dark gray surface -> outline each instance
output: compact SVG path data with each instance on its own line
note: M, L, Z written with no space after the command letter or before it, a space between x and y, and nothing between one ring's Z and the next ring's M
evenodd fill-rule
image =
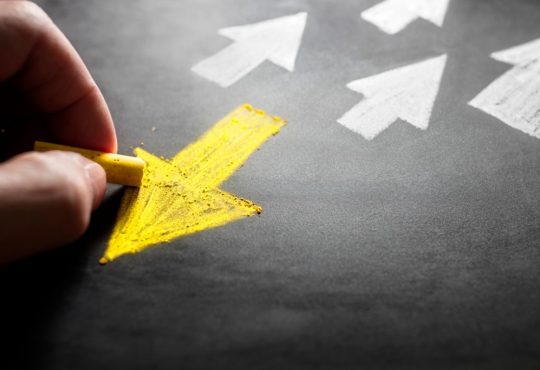
M74 43L105 94L116 123L122 153L143 141L148 151L170 157L210 127L212 123L244 101L289 119L290 124L261 148L224 186L227 190L260 203L264 214L152 248L102 267L97 264L112 227L121 194L117 189L95 215L90 232L78 243L0 271L2 362L17 368L62 369L294 368L431 369L525 369L540 368L540 142L465 104L510 66L489 59L490 53L540 37L540 5L538 1L452 0L443 29L419 19L397 36L388 36L360 18L359 13L379 0L355 1L118 1L61 0L39 2ZM400 121L370 143L334 122L362 98L345 87L346 82L447 52L448 62L428 131L420 131ZM190 67L231 43L215 32L222 27L248 23L307 10L308 21L294 74L267 62L226 90L191 73Z

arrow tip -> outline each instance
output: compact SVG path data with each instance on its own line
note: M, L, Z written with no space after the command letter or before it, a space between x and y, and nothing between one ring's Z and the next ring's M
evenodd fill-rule
M221 35L227 37L235 41L243 41L252 43L267 53L267 59L291 72L294 71L295 62L307 20L307 12L300 12L295 14L280 17L246 25L223 28L217 31Z
M496 52L495 52L490 55L492 59L505 63L516 65L524 64L540 59L540 38L525 43L520 45Z
M363 100L337 121L344 126L360 134L368 140L372 140L399 118L422 130L427 129L447 59L447 54L443 55L351 82L347 84L348 88L363 95Z

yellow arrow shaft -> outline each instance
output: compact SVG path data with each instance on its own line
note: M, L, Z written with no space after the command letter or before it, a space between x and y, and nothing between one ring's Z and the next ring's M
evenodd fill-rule
M259 109L255 109L246 104L233 111L219 121L197 141L190 145L173 157L172 162L175 166L182 170L188 179L194 183L202 182L209 187L218 186L230 177L248 158L260 146L271 136L277 134L285 123L281 118L268 116L265 112Z

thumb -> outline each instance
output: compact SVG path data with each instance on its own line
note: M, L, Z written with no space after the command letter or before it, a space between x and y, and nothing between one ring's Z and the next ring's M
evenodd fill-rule
M52 151L44 153L30 152L15 157L0 165L0 241L0 265L68 243L80 237L88 227L91 213L99 204L103 198L106 187L106 176L104 170L97 164L75 153Z

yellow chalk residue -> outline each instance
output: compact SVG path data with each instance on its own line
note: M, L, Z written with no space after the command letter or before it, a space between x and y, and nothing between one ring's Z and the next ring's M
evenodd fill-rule
M135 154L146 162L141 188L128 188L123 197L117 221L104 256L100 259L100 263L105 263L127 253L136 253L149 246L210 228L223 225L240 218L260 213L262 208L252 202L238 197L219 189L218 186L230 177L265 140L279 132L285 121L278 117L272 117L246 104L236 109L218 122L197 141L187 147L169 160L160 159L140 148L135 148Z

